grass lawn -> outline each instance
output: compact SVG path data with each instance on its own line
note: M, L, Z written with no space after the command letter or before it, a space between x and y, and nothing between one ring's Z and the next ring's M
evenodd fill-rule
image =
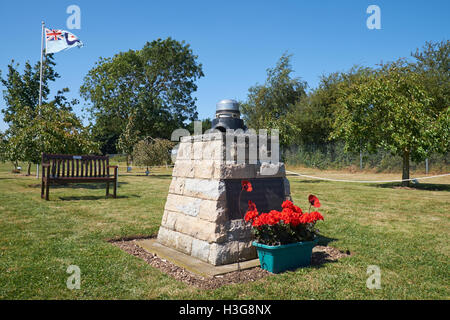
M201 290L177 281L141 260L108 243L107 239L132 236L157 234L171 178L171 170L157 169L147 178L142 170L128 174L121 172L117 199L104 199L105 185L76 185L69 187L50 189L50 201L40 200L40 179L10 173L10 164L0 164L0 299L450 299L449 235L450 231L450 177L428 180L418 189L399 189L390 184L379 185L338 183L290 177L292 195L295 203L304 209L308 208L306 198L311 193L319 196L325 221L317 223L322 235L335 240L328 244L341 250L350 250L353 255L335 262L269 277L250 283L227 285L211 291ZM347 174L340 172L322 172L304 169L301 173L350 179L399 179L400 175L368 174ZM81 268L81 290L70 290L65 286L68 275L65 271L70 264ZM378 265L381 270L381 290L371 290L366 287L368 265Z

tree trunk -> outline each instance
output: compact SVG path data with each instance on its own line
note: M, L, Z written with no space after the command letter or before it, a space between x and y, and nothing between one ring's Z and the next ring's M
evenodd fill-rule
M31 163L28 163L27 176L31 175Z
M402 180L409 179L409 155L409 151L404 151L403 156L403 163L402 176ZM402 186L408 187L410 183L410 181L409 180L407 181L402 181Z

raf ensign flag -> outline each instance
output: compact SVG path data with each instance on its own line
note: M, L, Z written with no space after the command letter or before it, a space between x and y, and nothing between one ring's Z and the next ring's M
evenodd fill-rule
M46 54L54 53L77 46L82 48L83 44L75 35L67 31L55 29L49 29L45 28L46 52Z

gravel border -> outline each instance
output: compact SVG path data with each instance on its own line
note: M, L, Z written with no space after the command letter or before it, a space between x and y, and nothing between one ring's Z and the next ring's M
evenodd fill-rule
M109 240L110 243L120 248L126 252L142 259L152 266L159 269L163 272L174 278L187 284L192 285L201 289L216 289L224 285L240 283L251 282L270 276L275 275L258 267L239 271L235 271L221 275L210 277L204 277L194 274L183 268L178 266L147 251L136 244L136 240L148 239L154 237L136 237L132 239L128 238L113 240ZM311 266L319 266L325 263L337 261L339 259L350 255L350 251L344 252L329 246L315 246L313 250Z

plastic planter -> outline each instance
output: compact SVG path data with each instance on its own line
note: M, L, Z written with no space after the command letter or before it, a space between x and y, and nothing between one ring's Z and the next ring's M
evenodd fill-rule
M256 248L260 262L261 268L273 273L280 273L287 270L297 269L297 268L309 266L311 263L312 250L319 240L317 238L312 241L307 241L275 246L271 246L258 243L254 240L253 244Z

